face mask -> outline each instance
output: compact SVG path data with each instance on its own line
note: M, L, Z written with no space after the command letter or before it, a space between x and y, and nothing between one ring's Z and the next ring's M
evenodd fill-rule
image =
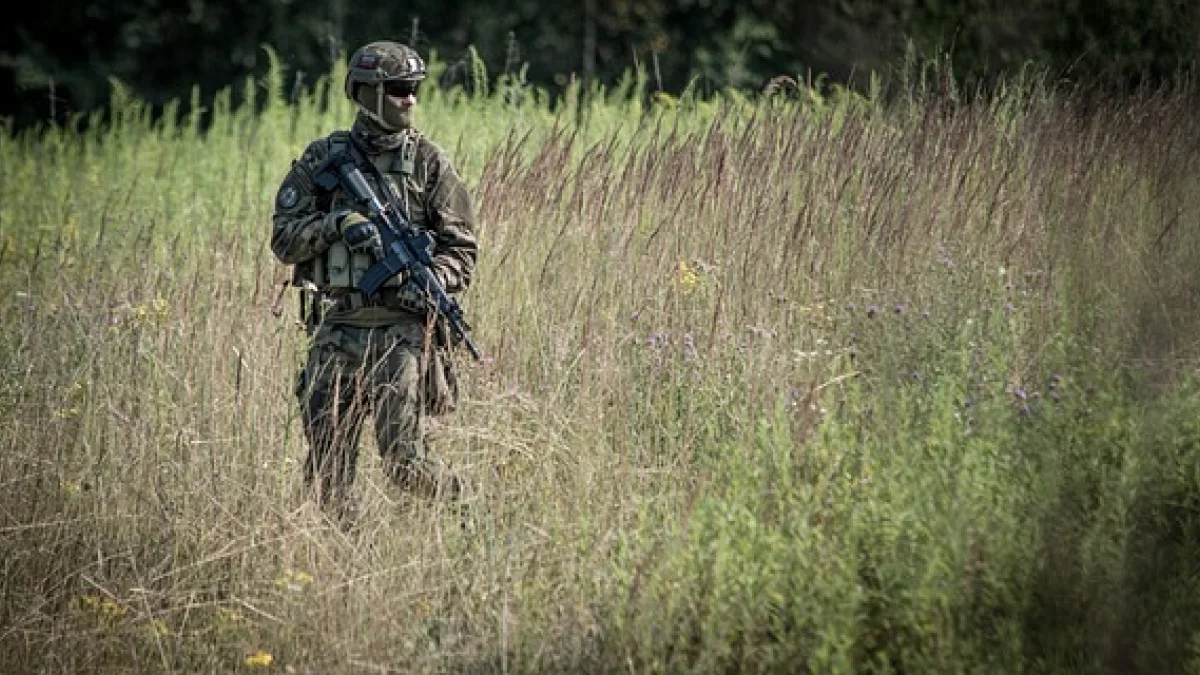
M392 97L385 95L383 86L360 86L358 91L356 100L376 121L390 131L398 131L412 127L414 106L402 106Z

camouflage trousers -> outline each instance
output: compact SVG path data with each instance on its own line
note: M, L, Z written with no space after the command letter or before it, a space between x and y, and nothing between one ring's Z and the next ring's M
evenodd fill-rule
M430 415L451 408L456 391L445 389L444 363L437 349L425 349L427 337L425 320L414 317L412 321L375 328L360 328L338 325L323 325L317 329L297 389L309 451L304 468L305 482L323 506L343 506L355 478L361 430L368 417L372 418L375 436L385 473L394 484L424 497L461 497L462 482L429 452Z

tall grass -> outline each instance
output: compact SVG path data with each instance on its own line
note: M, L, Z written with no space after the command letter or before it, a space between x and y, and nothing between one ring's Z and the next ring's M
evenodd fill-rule
M802 95L646 97L644 77L555 99L509 82L494 91L428 88L419 123L456 160L479 203L480 272L464 303L487 359L463 364L464 406L443 426L437 447L474 481L478 495L465 515L392 491L370 460L360 478L361 526L350 534L328 523L298 488L304 444L291 391L305 345L290 295L274 314L282 270L267 249L274 189L307 141L348 123L353 110L340 96L340 71L289 98L278 67L233 107L230 92L158 118L118 87L111 120L0 137L0 470L0 670L7 672L754 672L1200 672L1200 391L1196 363L1200 314L1200 123L1190 82L1117 101L1022 80L994 95L945 97L913 85L907 98Z

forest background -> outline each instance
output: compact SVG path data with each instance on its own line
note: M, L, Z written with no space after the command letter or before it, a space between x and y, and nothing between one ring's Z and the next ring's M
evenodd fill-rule
M682 2L315 4L64 0L35 7L0 29L0 246L0 673L560 673L945 673L1200 674L1200 216L1200 87L1193 76L1200 41L1195 0L993 2ZM372 439L363 439L360 526L349 533L324 518L302 489L303 440L294 385L309 344L266 236L280 179L305 144L352 119L341 58L358 43L387 36L417 44L433 73L421 92L421 129L451 154L478 204L479 275L463 302L484 361L460 361L461 407L441 430L438 450L473 482L465 511L411 498L383 481Z
M248 76L264 75L269 66L264 45L274 49L289 69L293 91L327 73L339 56L372 39L404 40L450 64L440 75L445 85L473 86L472 49L494 76L506 75L558 92L574 78L611 82L631 68L645 68L655 89L678 93L691 85L706 93L730 87L749 91L761 89L775 76L828 78L827 82L865 86L870 72L888 71L909 52L943 60L969 85L991 83L997 74L1039 64L1061 80L1100 82L1122 89L1168 78L1191 69L1200 50L1200 4L1186 0L957 0L582 0L573 4L540 0L412 0L402 3L354 3L341 0L119 0L105 3L66 0L27 7L24 20L0 26L0 117L12 117L16 128L98 109L109 101L114 78L155 107L174 99L188 101L198 85L201 101Z

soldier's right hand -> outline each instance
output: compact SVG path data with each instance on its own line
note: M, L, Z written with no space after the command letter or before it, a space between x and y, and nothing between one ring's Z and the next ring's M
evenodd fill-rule
M341 220L342 237L351 253L368 253L379 259L383 258L382 241L377 226L359 213L351 213Z

